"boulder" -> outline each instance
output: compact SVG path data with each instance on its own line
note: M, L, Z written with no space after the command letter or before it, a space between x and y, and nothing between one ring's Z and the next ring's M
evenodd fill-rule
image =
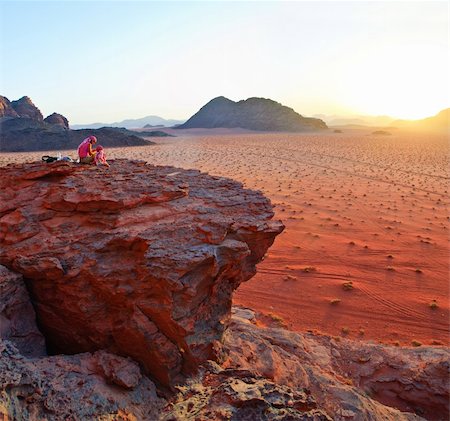
M140 363L145 372L165 385L171 385L209 359L220 360L223 334L229 322L232 291L255 274L257 264L283 228L282 222L272 221L273 214L270 202L260 192L244 189L240 183L225 178L209 176L198 171L152 166L138 161L116 160L109 170L64 162L9 165L0 169L0 263L22 275L30 291L40 326L51 352L72 354L103 349L132 358Z

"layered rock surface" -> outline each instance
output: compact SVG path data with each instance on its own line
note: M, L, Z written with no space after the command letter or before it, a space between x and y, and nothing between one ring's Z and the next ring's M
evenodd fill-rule
M178 377L194 370L200 363L220 356L222 335L228 323L232 291L255 274L255 267L284 226L279 222L271 221L273 214L270 202L259 192L243 189L241 184L231 180L169 167L154 167L141 162L121 160L114 163L109 171L95 167L66 163L16 165L0 168L0 263L22 275L31 293L40 327L52 352L77 353L103 349L133 358L143 366L144 370L166 386L173 383Z
M13 342L22 355L29 357L34 357L46 355L45 340L36 325L34 309L30 301L22 276L9 270L0 264L0 337Z
M159 420L163 421L256 420L393 420L397 421L446 420L448 412L448 349L428 347L421 349L399 349L344 340L338 341L327 336L301 335L281 329L258 327L261 319L249 309L235 308L223 343L228 358L220 365L211 361L202 364L198 372L179 385L173 395L161 395L152 381L140 373L138 365L131 360L103 351L73 355L62 355L29 359L21 355L11 342L0 340L0 417L17 420L39 419L56 420ZM395 408L386 406L372 386L378 382Z
M141 162L115 161L110 169L64 163L13 165L0 169L0 263L0 309L0 419L11 420L197 420L446 420L449 412L449 347L425 347L406 349L309 334L304 335L264 325L270 319L245 308L231 308L231 290L254 273L255 267L283 225L273 221L270 203L260 193L243 189L240 183L191 171L145 165ZM74 354L46 356L31 301L36 309L39 325L51 351ZM171 385L171 393L160 384Z

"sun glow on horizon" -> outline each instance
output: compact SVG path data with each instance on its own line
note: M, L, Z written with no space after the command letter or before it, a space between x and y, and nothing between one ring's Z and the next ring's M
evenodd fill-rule
M450 106L448 88L444 81L448 79L449 69L448 50L435 45L415 44L398 48L387 46L369 54L362 55L354 58L354 63L342 78L341 91L341 96L350 108L362 114L377 115L387 115L397 118L413 120L432 116Z
M46 115L56 111L66 116L72 124L98 121L109 122L149 115L158 115L165 118L187 119L214 97L221 96L236 100L258 97L270 98L306 116L317 114L389 116L404 119L422 119L433 115L450 106L449 89L448 3L436 1L418 2L278 1L256 2L196 1L175 2L141 1L54 2L37 0L32 2L0 2L0 94L14 100L24 95L30 96ZM35 45L46 46L37 51ZM27 31L16 31L19 26Z

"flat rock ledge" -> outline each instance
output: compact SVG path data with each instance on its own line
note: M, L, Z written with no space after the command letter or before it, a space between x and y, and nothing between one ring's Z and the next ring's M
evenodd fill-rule
M115 160L110 169L64 162L24 164L16 164L0 168L0 264L23 277L36 313L39 328L44 336L50 353L76 354L101 350L131 358L139 363L144 372L163 385L169 386L182 379L207 360L219 361L222 356L223 333L229 324L232 294L239 284L251 278L257 272L255 267L284 227L281 222L271 220L273 216L271 203L261 192L245 189L239 182L190 170L153 166L140 161Z

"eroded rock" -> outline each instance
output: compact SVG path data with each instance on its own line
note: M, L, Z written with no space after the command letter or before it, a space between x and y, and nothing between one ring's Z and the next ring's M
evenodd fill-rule
M133 386L120 384L116 378L111 382L111 372L119 372L119 378L123 378L123 372L127 366L132 372L137 365L124 358L103 352L94 354L86 353L75 355L44 357L32 359L24 358L10 341L0 341L0 420L72 420L76 421L93 420L131 421L136 420L157 420L161 409L166 405L166 401L157 397L155 385L146 376L133 379ZM98 367L103 366L108 359L106 373Z
M273 215L271 203L259 192L244 189L241 184L231 180L207 175L195 170L176 170L170 167L154 167L141 162L118 160L108 170L64 162L15 165L0 168L0 263L23 275L30 291L42 331L52 352L74 353L91 352L102 349L133 358L141 364L145 371L165 385L171 384L181 375L192 372L202 361L220 359L222 336L228 324L232 291L255 274L255 267L283 228L280 222L270 221Z
M43 336L36 326L36 317L34 309L30 302L28 293L22 280L22 276L9 270L0 264L0 338L11 341L24 356L34 357L46 355L45 341Z

